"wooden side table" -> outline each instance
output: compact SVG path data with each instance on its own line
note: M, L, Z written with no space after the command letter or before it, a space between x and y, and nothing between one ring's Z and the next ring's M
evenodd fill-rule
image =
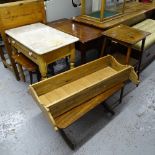
M107 41L108 39L112 41L114 41L123 45L127 47L128 48L127 53L125 60L125 64L129 64L130 56L132 50L133 44L134 46L137 42L142 41L141 49L139 58L138 62L138 66L137 71L139 77L141 62L141 61L144 49L145 40L148 35L151 33L140 30L124 25L120 25L103 32L104 39L102 48L101 52L101 56L103 56L105 53Z

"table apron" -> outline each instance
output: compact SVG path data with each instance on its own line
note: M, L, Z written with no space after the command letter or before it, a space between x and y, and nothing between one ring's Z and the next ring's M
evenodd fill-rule
M45 60L47 64L49 64L58 60L62 58L66 58L64 57L69 56L73 53L71 53L72 45L67 45L67 46L57 49L45 54L41 55L41 56L44 60L44 62Z
M47 65L60 59L61 58L71 55L71 50L73 47L74 43L58 49L52 51L41 55L39 55L35 53L20 43L11 38L9 38L9 40L11 44L11 46L12 46L18 50L18 52L21 52L22 53L31 60L38 65L40 64L40 59L42 59Z
M9 38L9 42L11 43L11 46L17 49L19 53L23 53L23 54L35 63L38 64L38 55L30 50L30 49L27 48L20 43L11 38Z

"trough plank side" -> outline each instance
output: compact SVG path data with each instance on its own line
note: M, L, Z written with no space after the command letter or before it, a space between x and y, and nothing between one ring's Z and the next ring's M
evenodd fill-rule
M59 74L43 81L37 83L32 85L32 86L35 90L38 96L39 96L43 95L55 89L65 85L74 81L80 78L90 74L99 70L109 65L110 65L110 56L105 56L107 57L101 58L99 59L89 63L83 65L78 67L65 72Z
M49 108L51 113L52 113L53 117L56 117L79 105L96 96L101 93L102 93L110 88L111 88L115 85L125 81L128 80L130 72L131 72L131 68L128 68L112 76L105 79L102 80L104 81L101 81L93 85L91 85L80 91L69 96L68 96L60 101L53 103L50 104L45 107Z
M107 56L94 61L60 74L46 80L37 83L30 86L29 88L32 95L37 102L41 109L53 125L56 131L59 128L65 128L81 117L86 113L102 102L123 86L125 81L129 79L136 84L139 83L137 75L132 67L128 65L122 65L117 62L112 56Z
M55 118L55 122L59 129L60 128L65 128L67 127L84 115L89 111L96 107L96 106L100 104L110 96L114 94L114 93L122 88L124 84L120 84L118 85L117 85L101 94L80 105L61 115Z

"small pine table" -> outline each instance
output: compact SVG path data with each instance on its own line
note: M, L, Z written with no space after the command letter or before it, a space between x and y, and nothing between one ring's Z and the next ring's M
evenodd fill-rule
M41 23L36 23L28 25L27 25L11 29L5 31L9 40L14 53L20 52L30 59L32 61L38 65L42 78L43 79L47 77L47 68L48 64L52 63L58 60L67 56L70 56L70 68L74 68L75 58L75 48L74 44L79 40L78 38L60 31Z
M128 48L127 53L125 60L125 64L129 64L130 57L133 46L133 44L134 46L137 42L142 41L140 55L139 57L137 71L139 77L141 62L141 61L144 49L145 41L146 37L151 34L148 32L147 32L140 30L124 25L121 24L121 25L114 27L108 30L103 32L102 34L104 37L104 39L101 52L101 56L105 55L105 53L107 42L108 39L112 41L114 41L127 47Z

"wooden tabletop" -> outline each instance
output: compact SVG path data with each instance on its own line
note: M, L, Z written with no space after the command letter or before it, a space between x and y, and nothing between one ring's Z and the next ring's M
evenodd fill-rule
M103 30L87 25L80 23L75 22L69 19L65 19L63 20L62 20L54 22L48 23L47 25L52 27L69 34L74 36L78 38L80 42L85 43L93 40L98 38L102 36L101 32L103 31Z
M116 41L120 42L124 44L133 45L145 38L147 38L145 37L149 35L152 33L147 32L137 29L124 25L120 24L122 25L117 26L106 31L102 32L103 36L104 36L113 40Z
M6 34L12 38L16 41L20 43L35 53L41 55L41 54L45 54L52 51L68 45L73 43L79 40L78 38L63 32L53 28L41 23L34 23L36 24L32 24L15 28L8 30L6 30Z

